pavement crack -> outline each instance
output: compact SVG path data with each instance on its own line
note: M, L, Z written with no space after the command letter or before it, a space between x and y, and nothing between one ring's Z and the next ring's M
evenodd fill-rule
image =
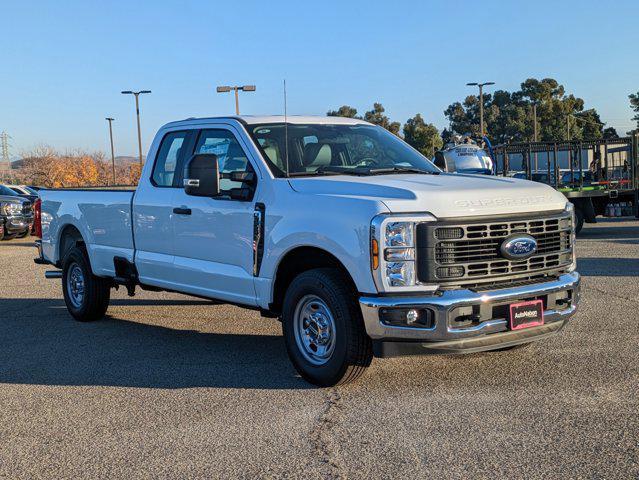
M342 403L342 397L336 389L331 389L324 402L322 411L318 417L310 433L310 438L312 450L315 459L319 460L323 478L346 478L345 468L341 461L337 449L337 445L333 438L332 433L341 415Z

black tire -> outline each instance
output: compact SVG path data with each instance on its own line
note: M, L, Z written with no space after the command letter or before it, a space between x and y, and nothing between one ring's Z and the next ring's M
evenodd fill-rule
M583 227L584 223L584 214L580 207L575 207L575 223L576 221L575 229L575 233L578 234L580 233Z
M288 354L295 368L304 379L315 385L325 387L352 382L362 375L371 362L373 357L371 340L366 334L362 315L356 300L356 293L351 286L350 282L339 270L330 268L318 268L301 273L291 283L285 295L282 316L283 333ZM334 321L334 348L326 362L320 365L314 364L306 358L297 341L294 324L296 308L308 296L320 298L329 309Z
M110 299L111 283L108 279L101 278L96 276L92 273L88 256L85 249L81 247L74 246L67 251L63 261L62 287L64 298L68 311L76 320L84 322L98 320L104 316L108 307ZM83 293L80 299L74 296L70 290L72 288L69 281L69 276L77 267L81 273L83 282Z
M16 238L24 238L29 234L29 230L26 230L26 231L17 235L16 234Z

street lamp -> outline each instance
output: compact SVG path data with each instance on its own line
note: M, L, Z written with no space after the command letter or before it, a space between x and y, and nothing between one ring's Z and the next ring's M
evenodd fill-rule
M483 140L484 135L484 131L483 108L483 87L496 84L494 82L489 82L479 83L474 82L465 84L468 86L475 86L479 87L480 111L480 135Z
M216 90L218 94L219 93L226 93L232 90L234 91L235 97L236 115L239 115L239 100L238 91L243 90L241 91L252 92L256 90L256 85L245 85L243 86L218 86Z
M114 121L114 118L108 117L104 118L107 120L109 125L110 143L111 149L112 165L113 185L117 184L116 183L115 159L114 156L114 146L112 128L112 121Z
M134 95L135 99L136 110L137 120L138 142L139 150L139 159L140 167L142 167L142 150L141 133L140 122L139 99L139 94L149 94L152 92L149 90L142 90L137 92L133 91L122 91L121 94L129 94Z

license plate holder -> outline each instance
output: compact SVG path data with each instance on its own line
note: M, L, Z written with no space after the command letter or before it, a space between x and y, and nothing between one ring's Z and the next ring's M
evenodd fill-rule
M510 304L509 309L510 315L509 321L511 330L516 330L543 325L544 323L544 317L543 302L540 298L539 300L534 300L521 302Z

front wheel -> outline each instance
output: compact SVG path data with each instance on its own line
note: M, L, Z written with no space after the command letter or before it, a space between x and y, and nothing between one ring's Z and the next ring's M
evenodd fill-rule
M86 250L80 247L73 247L67 253L63 262L62 285L64 298L68 311L76 320L86 322L102 318L106 312L110 299L110 282L106 279L93 275Z
M290 285L285 296L282 318L283 333L288 353L293 365L303 378L313 384L324 387L347 383L357 379L370 364L373 356L371 341L366 334L361 313L356 302L356 296L348 280L339 270L327 268L320 268L304 272L297 276Z

